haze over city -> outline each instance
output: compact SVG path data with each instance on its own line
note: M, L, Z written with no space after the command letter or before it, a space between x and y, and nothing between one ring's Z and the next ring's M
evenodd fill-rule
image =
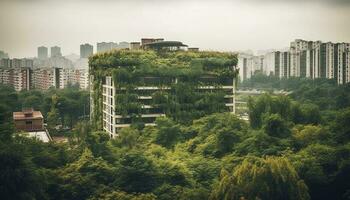
M34 57L38 46L60 46L64 55L79 53L79 45L87 42L94 45L98 42L106 41L127 42L138 41L143 37L162 37L169 39L182 41L188 45L210 50L231 51L273 49L288 47L290 42L296 38L338 42L350 42L350 28L349 24L350 14L350 1L344 0L316 0L300 1L278 0L259 1L255 0L241 1L236 0L230 1L223 0L215 1L182 0L178 1L169 0L165 1L157 0L148 1L144 0L123 1L101 0L103 1L83 0L68 1L40 0L25 1L21 0L0 0L0 49L9 53L10 57Z
M350 0L0 0L0 200L202 200L350 200Z

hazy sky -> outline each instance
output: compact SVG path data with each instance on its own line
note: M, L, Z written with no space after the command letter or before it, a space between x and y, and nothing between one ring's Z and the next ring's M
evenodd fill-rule
M96 51L96 42L107 41L139 41L141 37L162 37L169 40L177 40L182 41L190 46L200 47L202 49L231 51L252 49L253 50L289 47L290 41L296 38L311 40L350 42L350 0L0 0L0 49L9 53L11 57L28 57L35 56L37 47L42 45L50 47L55 45L62 46L62 54L79 53L79 44L87 42L93 44Z

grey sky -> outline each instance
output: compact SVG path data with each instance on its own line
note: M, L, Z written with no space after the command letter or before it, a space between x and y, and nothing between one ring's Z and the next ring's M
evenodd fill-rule
M296 38L340 42L350 42L350 0L196 0L45 0L0 0L0 49L9 53L11 57L28 57L35 56L37 47L43 45L50 47L56 45L61 46L63 54L79 53L79 44L88 42L96 46L96 42L107 41L138 41L142 37L163 37L170 40L179 40L191 46L195 46L204 49L230 51L251 49L256 50L262 49L281 48L288 46L290 41Z

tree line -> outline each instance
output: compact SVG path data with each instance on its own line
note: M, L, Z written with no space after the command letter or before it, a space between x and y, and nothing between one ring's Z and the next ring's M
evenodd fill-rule
M4 85L0 85L0 95L1 101L0 106L3 112L7 114L8 119L10 119L13 112L20 111L25 108L32 108L37 111L41 111L50 132L54 134L57 132L56 127L58 125L67 129L72 129L76 123L83 119L87 119L90 111L89 92L81 90L80 91L78 85L69 85L64 89L59 89L51 88L47 91L33 90L28 91L24 90L19 92L14 91L14 89L9 86Z

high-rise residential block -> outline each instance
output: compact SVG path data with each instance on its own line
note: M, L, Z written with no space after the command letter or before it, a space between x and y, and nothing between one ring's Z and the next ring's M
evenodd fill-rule
M23 67L33 68L33 64L35 62L31 59L27 59L27 58L20 59L16 58L12 59L5 58L0 60L0 67L7 68L25 68Z
M300 39L296 39L295 41L291 42L290 49L290 76L295 77L306 77L306 62L301 59L306 59L306 55L307 55L306 51L310 48L310 44L309 41L302 40Z
M289 78L290 74L290 53L287 51L283 52L281 52L280 55L280 64L279 77L282 78Z
M333 79L336 77L335 70L335 51L335 44L329 42L325 44L325 61L326 69L325 67L326 73L326 78Z
M20 60L22 61L21 62L20 66L23 67L33 68L34 64L34 63L33 59L31 59L24 58Z
M240 81L244 81L250 78L252 74L251 70L252 68L252 61L251 56L243 55L245 54L240 54L238 57L238 63L237 67L238 67L240 71L239 70Z
M93 46L89 44L84 44L80 45L80 58L87 58L92 55L93 55Z
M78 80L79 85L80 89L85 90L87 90L89 87L89 75L88 70L81 70L77 71L79 72L77 75L79 79Z
M237 60L235 55L227 53L194 52L188 53L188 59L180 62L189 68L182 72L183 68L177 68L178 60L179 56L174 55L174 57L168 65L173 66L173 71L168 71L169 69L162 66L159 61L164 59L163 53L157 52L155 57L150 58L144 57L145 61L153 66L146 72L141 74L143 65L138 65L140 72L128 75L123 78L119 78L119 73L124 73L122 68L127 68L135 65L133 61L127 62L129 56L133 57L142 56L143 51L129 51L125 57L125 59L111 52L103 56L95 55L92 59L94 64L90 65L91 86L91 117L95 125L110 134L111 137L115 137L120 129L135 123L142 124L145 126L156 126L155 121L157 117L173 116L179 120L189 117L186 113L191 109L191 115L196 112L196 116L200 116L205 112L202 108L210 108L211 112L234 112L235 108L234 97L234 80L236 72L235 68ZM118 62L118 59L125 60L123 66L119 69L115 70L113 63L109 66L98 64L105 63L104 59L110 59ZM210 70L222 68L226 69L225 74L219 75ZM192 58L199 62L201 58L205 64L193 66ZM194 68L198 74L191 76L189 73ZM184 94L183 87L187 88L188 97ZM225 64L216 61L222 58ZM165 105L170 102L176 107ZM192 107L194 99L197 105ZM210 65L210 68L205 67L204 65ZM179 53L183 56L186 52ZM205 98L208 94L211 98ZM199 67L203 70L198 71Z
M20 59L15 58L13 59L12 59L11 63L11 67L16 68L20 68L22 65L22 60Z
M56 46L52 47L51 48L51 55L52 59L54 57L61 57L62 56L61 49L60 47Z
M58 74L57 76L59 81L58 88L62 88L61 89L65 88L69 85L74 85L78 84L80 89L84 90L88 89L89 85L88 71L84 69L68 69L58 68Z
M130 44L127 42L120 42L118 45L118 49L129 49L130 48Z
M250 78L250 77L258 72L266 74L268 74L270 73L268 69L266 69L265 58L265 56L255 56L248 54L244 54L244 53L238 55L238 63L237 67L238 67L240 71L239 76L240 76L240 80L243 81Z
M266 74L270 74L270 70L265 68L264 66L265 61L265 57L262 55L260 56L254 56L253 59L253 68L254 72L259 71Z
M69 85L79 84L80 89L86 90L89 86L88 74L88 70L83 69L79 69L67 68L69 69L61 68L38 68L33 70L33 78L32 80L33 84L33 88L41 90L46 90L50 88L51 87L58 88L62 89L67 87Z
M97 53L100 53L110 51L113 49L118 49L118 43L110 42L100 42L102 43L97 43Z
M30 68L25 68L20 67L16 68L0 68L0 83L13 86L16 91L27 90L31 89L32 71Z
M35 89L42 90L46 90L50 88L51 87L56 87L58 81L57 80L56 74L55 72L56 68L37 68L33 70L33 88Z
M321 50L322 42L318 41L313 43L312 54L312 74L311 78L313 79L322 77L321 76L320 62L321 60Z
M9 58L8 54L3 51L0 50L0 59L4 59Z
M16 91L26 90L33 89L45 90L51 87L58 88L64 88L71 84L79 84L81 89L86 89L89 87L88 74L88 69L79 69L67 68L67 69L52 67L41 67L33 68L33 60L29 59L0 59L0 83L13 86Z
M348 43L341 43L337 44L337 50L336 54L338 62L337 64L336 62L337 70L337 80L339 84L344 84L350 82L350 44Z
M4 58L0 60L0 67L5 68L10 68L12 64L11 59L7 58Z
M264 66L265 70L265 74L270 75L270 74L275 76L280 77L280 72L281 52L279 51L276 51L268 53L265 56L265 62Z
M289 78L290 76L290 60L291 56L289 51L271 51L273 52L266 53L264 56L264 74L268 75L272 75L281 78Z
M350 81L350 51L347 51L345 54L345 66L344 68L346 69L342 72L345 73L345 83L349 83Z
M298 77L315 79L320 78L334 79L339 84L344 84L350 82L349 61L350 43L337 43L317 41L309 41L298 39L290 43L289 51L273 51L269 52L264 55L264 66L262 72L267 75L273 74L281 78ZM249 57L240 55L238 65L240 69L240 73L241 81L251 77L249 75L255 73L248 73L257 70L256 63L256 56L250 55ZM253 64L249 65L251 59Z
M305 64L301 64L301 66L305 65L305 77L310 78L312 78L313 74L313 52L312 45L314 44L310 43L311 47L307 50L304 50L303 53L303 59L302 57L301 63L303 63Z
M37 51L38 56L37 54L38 59L43 60L47 59L48 57L48 48L43 46L40 47L39 46Z

